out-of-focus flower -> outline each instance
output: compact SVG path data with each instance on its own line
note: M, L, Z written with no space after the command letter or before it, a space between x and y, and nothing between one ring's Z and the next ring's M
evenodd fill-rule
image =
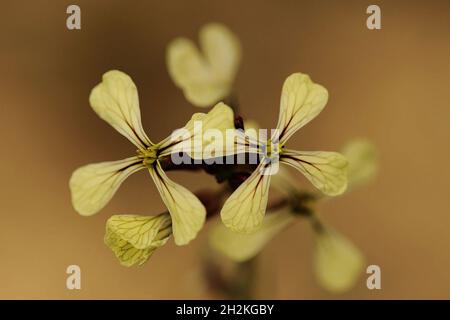
M119 260L121 264L128 267L134 265L141 265L146 262L156 249L164 245L168 240L172 233L172 222L169 212L155 216L123 215L116 215L109 218L106 225L106 231L104 240L106 245L111 249Z
M314 228L315 247L313 265L314 273L319 284L325 289L333 293L340 293L349 290L357 281L362 271L364 263L363 255L357 247L347 239L333 230L325 228L321 223L319 228ZM209 240L212 248L221 253L233 261L240 263L248 260L259 254L270 241L285 229L293 224L301 217L289 208L283 208L266 215L263 221L261 228L250 234L238 234L227 228L222 225L216 225L211 231ZM312 222L318 224L317 216Z
M364 259L358 248L352 243L341 235L332 230L324 229L315 233L316 245L314 260L314 269L317 280L324 288L331 292L340 293L349 290L355 284L363 269Z
M371 181L376 175L378 167L377 155L377 151L374 145L368 139L358 138L360 139L355 139L346 144L342 150L342 152L346 157L349 162L348 177L349 188L364 185Z
M97 114L128 139L138 148L137 155L122 160L90 164L77 169L72 175L69 183L74 207L81 215L90 216L102 209L110 200L124 180L132 174L144 168L148 169L172 218L172 227L176 245L184 245L193 239L204 224L206 213L204 206L192 192L168 178L161 166L160 161L163 157L169 156L173 150L187 139L195 140L197 134L193 129L193 121L199 121L203 122L203 129L216 128L218 123L223 127L234 128L234 119L232 110L224 104L218 104L207 114L195 113L184 129L192 134L183 139L175 140L171 136L156 144L150 141L142 127L137 88L129 76L119 71L109 71L103 75L103 81L92 90L89 101L92 107Z
M243 141L238 142L244 145L256 145L262 157L262 160L255 171L240 185L228 199L222 208L221 215L223 223L235 232L250 233L261 227L267 206L268 194L271 177L278 168L278 162L284 163L295 168L305 175L312 184L324 193L331 196L339 195L345 191L347 184L347 161L344 156L336 152L314 151L299 151L284 149L284 145L295 132L317 116L326 105L328 98L328 91L320 85L313 83L309 76L301 73L295 73L288 77L283 86L281 98L279 120L277 126L278 133L266 142L245 137Z
M240 44L237 38L228 28L221 24L217 23L211 23L202 27L199 33L199 41L201 52L192 41L186 38L177 38L170 43L167 49L166 59L169 73L172 79L178 87L182 89L187 100L194 105L200 107L208 107L223 99L229 95L231 91L233 82L241 59L241 51Z

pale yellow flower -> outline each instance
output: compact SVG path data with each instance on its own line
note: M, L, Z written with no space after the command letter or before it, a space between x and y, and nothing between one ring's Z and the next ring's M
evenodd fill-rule
M184 245L194 238L204 224L206 213L203 205L192 192L168 178L161 166L160 161L163 157L168 156L177 145L184 142L184 139L197 139L194 132L190 136L174 140L171 136L156 144L150 141L142 127L137 89L131 78L123 72L113 70L104 74L102 81L92 90L89 101L95 112L138 148L137 155L121 160L86 165L78 169L73 173L69 183L74 207L81 215L90 216L102 209L110 200L124 180L132 174L142 169L147 168L160 193L162 199L167 207L172 219L172 225L175 243L179 245ZM214 128L219 122L231 128L234 127L233 113L230 108L222 104L218 104L207 114L194 114L185 128L190 132L194 119L203 122L203 129Z
M373 180L376 175L378 168L377 151L374 145L368 139L358 138L360 139L355 139L347 143L342 150L342 152L346 157L349 163L348 176L348 183L351 188L358 186L364 185Z
M147 217L136 215L116 215L109 218L106 225L106 231L104 240L106 245L115 253L121 264L125 266L140 265L147 261L156 249L164 245L168 240L172 234L171 219L169 212L160 215Z
M233 82L241 59L241 50L239 41L236 37L228 28L221 24L217 23L210 23L201 28L199 36L200 51L191 40L184 38L177 38L170 43L167 49L166 57L169 74L174 82L183 92L187 100L195 106L204 107L208 107L223 99L229 95L231 91Z
M311 183L325 194L333 196L344 192L347 185L347 161L344 156L336 152L314 151L298 151L286 149L284 147L289 138L299 129L305 125L319 114L326 104L328 99L328 91L320 85L313 83L308 75L296 73L288 77L283 86L280 105L280 113L277 127L278 135L265 143L254 139L238 142L247 145L257 145L263 157L257 169L236 189L223 206L221 213L222 220L226 226L237 232L244 233L251 233L258 229L261 225L266 211L270 181L278 166L278 162L292 166L304 174Z

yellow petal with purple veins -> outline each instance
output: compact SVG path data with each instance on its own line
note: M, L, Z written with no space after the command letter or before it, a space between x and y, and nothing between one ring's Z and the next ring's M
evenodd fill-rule
M150 175L155 183L163 201L169 211L172 221L172 227L175 243L178 245L185 245L195 238L204 225L206 216L206 211L203 205L197 197L189 190L169 179L158 162L155 167L149 168Z
M289 165L295 168L305 175L306 178L317 188L327 195L334 196L341 194L346 190L347 184L347 172L348 162L344 156L336 152L314 151L301 151L289 150L285 149L280 156L280 161Z
M270 170L270 165L263 160L254 171L232 194L226 201L221 211L221 219L225 226L238 233L248 234L256 231L261 227L266 211L271 175L269 174L262 174L264 170Z
M89 98L90 103L95 112L104 120L108 123L140 149L144 149L153 144L147 136L142 127L137 88L131 78L126 74L120 71L113 70L104 74L102 78L102 82L97 85L92 91Z
M322 110L325 106L328 100L328 91L322 86L313 82L308 75L300 73L294 73L285 80L282 90L279 118L277 126L280 135L279 140L283 146L289 138L299 129L316 117Z
M76 211L82 215L87 216L93 215L103 208L108 203L124 180L132 174L144 168L141 161L136 157L131 157L126 159L86 165L75 170L70 178L69 185L71 193L72 203Z
M156 249L164 245L168 240L172 233L171 226L171 216L167 213L156 216L122 215L116 215L107 220L106 231L104 240L106 245L112 250L122 265L127 266L140 265L147 261Z

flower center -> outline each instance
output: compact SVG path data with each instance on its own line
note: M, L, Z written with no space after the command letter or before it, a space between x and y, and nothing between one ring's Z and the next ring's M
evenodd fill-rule
M142 159L143 164L146 165L150 165L154 163L157 160L158 156L158 147L157 145L153 145L148 147L144 150L138 150L137 152L139 160L140 159Z
M269 158L276 157L280 156L279 155L282 151L283 145L282 147L280 143L273 143L272 140L268 139L265 145L266 147L266 156Z

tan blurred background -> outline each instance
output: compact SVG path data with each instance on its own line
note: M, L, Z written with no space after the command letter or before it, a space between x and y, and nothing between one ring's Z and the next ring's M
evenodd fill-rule
M450 298L449 170L450 64L450 3L446 1L80 1L1 1L0 38L1 174L0 197L0 298L108 298L143 299L166 298L209 298L200 280L199 257L206 239L206 231L188 247L177 247L171 242L156 253L144 267L123 268L103 243L104 223L110 215L120 213L157 214L164 208L154 185L144 171L131 177L102 212L91 218L80 217L71 207L68 180L74 168L87 163L124 158L134 153L134 147L94 114L88 103L89 92L106 70L119 69L131 75L139 89L144 126L153 141L163 138L175 128L183 125L193 112L200 111L188 104L169 78L165 65L165 47L176 36L196 37L199 27L210 21L224 22L237 34L243 45L244 58L236 83L243 115L256 120L266 128L276 124L282 82L292 72L303 71L328 88L331 98L324 113L295 135L290 145L304 150L337 150L352 137L368 137L378 146L380 155L380 174L373 184L328 203L321 209L327 221L354 241L365 253L368 264L380 264L382 271L382 290L367 290L363 276L353 291L337 296L326 293L314 281L311 264L312 238L307 223L300 223L276 238L262 254L260 286L269 289L258 292L258 297L299 299L310 298ZM204 174L178 173L171 175L193 190L209 186L213 180ZM82 8L82 31L66 30L66 7L74 2ZM376 2L382 9L382 31L371 31L366 28L366 7ZM66 266L78 264L82 271L82 291L66 290Z

